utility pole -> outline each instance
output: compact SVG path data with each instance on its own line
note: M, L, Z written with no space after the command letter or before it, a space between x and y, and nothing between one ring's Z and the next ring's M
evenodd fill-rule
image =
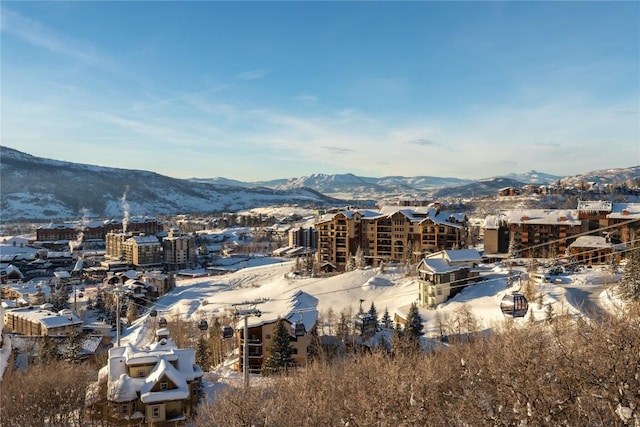
M241 303L235 303L231 305L237 308L235 308L234 316L243 318L244 322L243 333L243 378L245 387L249 387L249 365L248 352L249 354L248 345L248 317L253 316L260 317L263 313L255 307L258 304L264 303L268 299L258 299L260 300L245 301ZM253 306L249 308L238 309L237 306Z

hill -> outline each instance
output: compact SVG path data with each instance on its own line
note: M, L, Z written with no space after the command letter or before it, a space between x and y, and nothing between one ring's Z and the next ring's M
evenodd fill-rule
M355 204L368 208L379 202L402 199L421 200L456 198L470 198L496 195L498 190L507 186L520 187L526 184L556 184L566 188L576 187L587 188L588 183L624 185L636 189L640 187L640 166L618 169L607 169L570 177L561 177L532 170L528 172L477 180L428 176L405 177L401 176L363 177L352 174L312 174L307 176L256 182L245 182L223 178L202 178L178 179L143 170L131 170L67 162L37 157L0 145L0 204L3 222L30 221L45 221L85 217L121 217L125 207L131 215L165 215L229 211L234 211L278 205L297 205L313 207L329 207Z
M345 203L308 188L285 189L281 190L263 187L250 188L171 178L150 171L121 169L74 163L36 157L5 147L0 147L0 178L2 221L7 222L24 220L41 221L89 216L108 217L121 217L125 208L132 215L153 215L204 212L234 211L255 207L275 205L296 204L315 206L328 206Z

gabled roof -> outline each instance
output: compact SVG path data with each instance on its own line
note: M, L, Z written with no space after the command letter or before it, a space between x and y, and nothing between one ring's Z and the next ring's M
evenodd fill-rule
M419 271L431 272L437 274L443 274L457 271L467 267L460 265L455 265L453 266L448 263L447 260L440 258L431 258L429 259L425 258L419 263L418 268Z
M479 252L475 249L460 249L458 250L444 250L445 256L449 261L454 263L461 262L479 262L483 259Z
M146 404L151 403L178 400L182 400L188 398L190 394L188 385L185 379L180 372L164 359L161 359L147 376L144 383L140 389L140 398L142 402ZM152 389L165 375L176 387L175 389L152 391Z

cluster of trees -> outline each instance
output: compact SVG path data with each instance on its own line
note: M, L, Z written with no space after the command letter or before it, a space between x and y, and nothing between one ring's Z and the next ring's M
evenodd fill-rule
M624 316L593 322L565 317L550 325L540 324L518 327L512 322L505 324L504 329L430 353L408 352L391 354L381 351L330 361L317 360L304 372L293 372L285 376L275 376L270 383L255 384L250 388L228 389L211 402L200 406L195 426L286 426L487 425L633 425L640 421L640 410L637 405L640 386L640 366L637 362L640 349L640 317L638 311L630 311Z

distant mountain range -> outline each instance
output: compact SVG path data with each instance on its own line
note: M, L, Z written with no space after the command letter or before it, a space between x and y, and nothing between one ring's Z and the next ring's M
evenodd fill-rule
M351 174L314 174L304 177L255 182L244 182L222 178L205 178L177 179L147 171L122 169L74 163L37 157L0 145L0 205L2 222L59 220L69 218L92 217L121 218L126 208L128 215L158 215L167 214L234 211L264 206L291 204L322 207L339 206L356 202L370 206L378 200L476 197L496 194L499 189L509 186L520 187L526 183L574 185L583 182L617 182L640 178L640 166L630 168L602 170L572 177L550 175L533 170L525 173L477 180L423 176L414 177L390 176L378 178L362 177Z

